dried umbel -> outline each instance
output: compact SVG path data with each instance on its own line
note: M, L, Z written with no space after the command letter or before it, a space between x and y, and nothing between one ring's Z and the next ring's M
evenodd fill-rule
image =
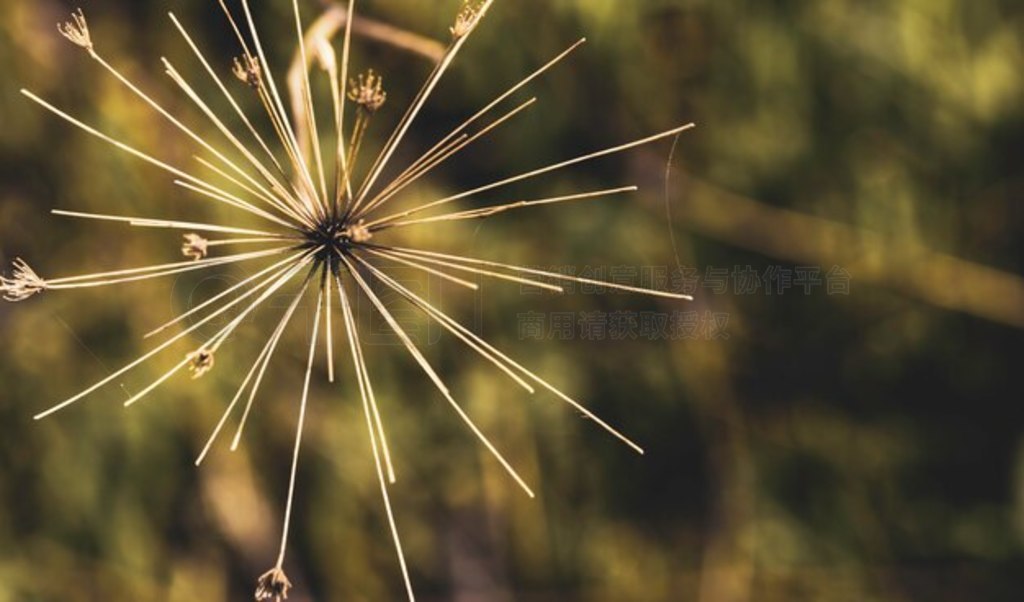
M360 74L355 78L350 80L348 98L360 108L372 114L377 112L386 102L387 95L383 87L383 79L371 69L366 74Z
M255 600L260 601L268 600L274 602L280 602L288 598L288 592L293 586L283 571L279 568L275 568L263 574L258 580L257 587L255 593Z
M488 7L490 3L476 2L472 0L467 0L457 16L454 25L450 28L450 32L453 37L457 39L469 35L483 16L484 10Z
M13 302L22 301L45 290L48 286L46 282L35 273L29 265L20 258L16 258L13 263L12 273L10 277L0 277L0 290L5 300Z
M117 216L60 210L56 215L119 222L135 227L184 231L183 261L43 280L20 258L0 281L4 299L19 302L44 291L110 286L233 265L249 266L251 275L154 329L148 336L161 335L176 326L180 331L87 389L36 415L40 419L69 407L209 325L225 323L164 374L124 403L131 406L184 370L197 379L213 369L215 354L245 323L264 324L250 319L257 310L276 311L267 301L280 292L294 297L268 330L263 345L195 462L201 464L232 418L237 419L230 449L237 449L268 368L303 299L312 295L316 309L309 340L304 380L297 406L297 421L279 551L275 566L259 579L256 600L285 600L291 585L283 572L310 387L321 340L328 381L334 382L336 336L347 349L358 388L384 509L410 601L414 595L391 505L389 487L396 479L382 414L376 400L354 314L356 298L368 300L450 408L529 497L531 488L466 412L372 285L383 287L434 321L529 394L542 388L639 453L642 448L561 390L392 277L394 268L415 270L472 290L479 285L462 277L467 275L560 292L562 283L579 283L673 299L690 299L684 295L571 276L488 259L404 246L396 239L405 229L493 217L510 211L620 196L637 190L631 185L528 200L514 199L489 205L459 208L460 201L681 133L692 124L527 171L450 195L413 205L405 190L535 104L535 97L496 113L511 97L564 60L585 41L579 41L519 81L451 131L389 180L383 180L432 93L483 19L494 0L465 5L451 28L453 40L367 170L355 169L371 118L386 100L380 76L371 71L349 80L351 28L345 27L340 58L328 40L319 38L308 49L298 3L293 0L297 52L304 65L316 63L329 82L333 132L319 132L309 70L288 84L295 109L286 111L247 1L241 0L242 20L221 0L221 7L237 39L240 54L229 74L220 74L173 13L169 18L184 40L233 114L222 119L181 72L165 59L164 70L176 88L206 116L218 136L209 138L187 126L104 58L91 37L81 11L59 29L74 44L87 50L88 57L194 144L197 163L206 169L171 164L87 125L33 93L22 90L29 99L86 132L168 173L180 187L205 202L221 204L262 224L257 229L227 220L218 223ZM262 115L245 114L235 96L239 93L256 95ZM352 23L356 1L349 1L346 23ZM232 75L242 83L231 88L223 79ZM407 205L385 214L382 209L405 201ZM334 156L324 156L323 148L337 149ZM322 145L324 137L333 137L334 145ZM260 131L274 132L269 141Z

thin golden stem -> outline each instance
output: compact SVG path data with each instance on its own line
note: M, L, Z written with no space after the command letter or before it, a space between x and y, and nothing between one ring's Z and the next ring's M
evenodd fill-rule
M263 276L268 273L282 267L286 264L301 261L304 255L308 257L311 253L307 251L287 258L264 269L219 293L171 320L146 333L143 338L149 338L157 334L199 312Z
M198 321L180 333L86 389L40 413L35 416L34 420L40 420L57 412L73 404L93 392L146 361L178 341L257 293L263 288L269 286L283 274L294 273L299 266L284 269L253 288L206 317Z
M158 219L100 214L55 209L50 212L55 215L78 218L119 222L126 223L132 226L141 227L162 228L224 233L273 237L284 239L291 238L286 235L278 235L265 231L237 228L212 224L171 220L162 220Z
M316 121L316 115L312 97L311 84L309 76L309 70L304 68L302 72L302 100L305 106L305 112L311 137L311 144L318 173L321 193L321 209L326 214L328 198L324 165L320 141L319 131ZM292 0L299 51L303 65L307 65L307 53L298 0Z
M282 569L285 557L292 513L299 455L303 436L311 377L314 361L322 308L324 291L321 289L318 296L316 313L313 323L313 331L310 339L309 354L304 382L294 446L285 513L284 517L279 556L276 565L277 569Z
M640 454L645 453L640 446L576 401L489 343L418 295L378 270L367 266L383 281L416 306L454 333L459 333L492 355L488 357L483 352L479 352L504 370L508 369L499 360L517 370L525 376L556 395L572 407Z
M325 261L322 274L321 286L325 291L324 297L325 309L324 313L325 321L325 343L327 359L328 379L329 384L335 381L334 366L333 334L332 321L332 310L331 279L329 276L330 265Z
M666 298L685 300L693 300L692 296L653 289L629 286L593 279L572 276L510 264L415 249L377 246L376 248L383 248L403 256L410 255L414 258L426 261L430 258L440 258L475 265L487 266L522 273L536 275L558 280L599 286L605 288Z
M270 351L274 341L280 337L280 333L286 328L300 300L308 287L309 281L308 278L296 298L286 311L270 336L241 384L232 400L223 413L221 418L208 439L203 449L195 461L195 465L199 466L208 454L214 442L219 435L244 392L254 376L261 363Z
M452 221L485 218L508 211L530 207L594 199L638 190L637 186L629 186L616 188L534 200L521 200L494 206L466 210L438 216L396 222L392 222L375 227L374 232L392 228Z
M514 176L461 193L428 203L415 208L369 222L366 226L370 227L391 221L395 221L426 210L487 191L558 170L577 164L620 152L672 136L696 126L692 122L655 135L599 151L594 152Z
M458 54L461 48L470 37L475 27L471 28L457 37L432 75L426 82L417 98L410 107L399 126L383 149L378 160L361 188L357 200L357 206L362 198L369 193L396 150L401 143L405 135L436 86ZM486 0L476 12L476 21L479 22L490 8L493 0Z
M272 192L250 175L233 164L221 159L226 164L258 191L258 197L284 213L297 217L287 206L295 201L285 191L284 187L268 169L252 153L223 122L187 81L173 66L166 58L161 58L167 74L189 98L207 117L210 121L249 162L280 196L278 199Z
M273 99L273 105L276 109L288 140L297 154L299 175L303 178L311 193L315 196L316 187L310 174L308 166L298 142L283 104L271 70L263 49L252 15L249 5L249 0L242 0L242 5L257 54L259 58L266 86ZM316 209L311 198L303 198L312 214L316 214Z
M449 281L472 290L478 290L480 286L475 283L459 278L414 261L408 260L398 256L385 254L371 248L365 248L365 251L377 256L406 266L411 267L442 278Z
M394 259L417 260L469 273L477 274L508 281L558 293L563 293L564 289L559 286L535 280L454 263L433 258L410 254L403 249L373 244L372 249L383 256ZM367 245L367 249L372 248Z
M383 272L359 256L354 256L361 264L365 266L381 281L393 289L423 311L429 316L433 318L452 334L461 340L480 355L501 370L531 394L536 390L521 378L496 356L459 330L451 327L448 323L432 312L438 312L431 306L425 307L418 302L419 298L412 295L406 287L402 286Z
M79 288L88 288L135 281L215 267L222 265L246 261L279 254L292 250L294 247L288 246L221 257L198 260L193 260L106 272L73 276L46 280L48 290L65 290Z
M264 151L281 175L285 175L283 168L276 157L223 82L192 38L173 13L169 11L168 15L195 55L202 64L212 79L216 84L251 134Z
M493 122L474 135L457 144L452 148L426 164L411 175L404 181L366 206L360 215L365 215L382 205L406 187L445 162L450 158L493 130L531 106L537 101L536 97L528 100Z
M560 62L577 48L585 42L587 38L582 38L543 66L514 85L452 131L413 164L413 166L425 161L427 157L431 156L483 116L499 104Z
M176 176L205 187L216 190L225 197L231 198L237 203L235 206L251 213L262 216L257 208L202 180L151 156L109 136L82 122L44 100L30 91L22 88L21 93L41 106L72 124L115 147Z
M387 485L382 467L380 447L371 414L371 408L372 390L367 394L370 385L365 363L362 357L361 347L358 343L355 328L355 323L347 295L341 287L339 282L339 294L342 300L343 310L348 327L348 336L352 353L361 390L364 414L372 449L376 471L389 525L399 562L409 602L415 602L415 597L393 511ZM378 422L378 431L383 435ZM394 478L392 473L391 481L393 484ZM386 453L386 444L383 445Z
M405 332L358 272L355 267L346 257L340 256L349 272L377 310L387 321L391 329L399 338L410 354L423 370L463 421L491 453L514 480L532 498L536 496L518 473L477 426L459 404L455 401L447 387Z

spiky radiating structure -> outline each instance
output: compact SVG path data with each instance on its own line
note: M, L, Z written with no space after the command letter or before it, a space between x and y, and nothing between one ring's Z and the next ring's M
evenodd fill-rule
M556 65L583 43L582 39L488 103L383 186L380 180L437 85L488 12L493 0L465 5L455 18L447 50L365 173L355 170L369 122L387 99L382 78L373 71L350 77L351 26L345 28L340 61L329 41L320 39L308 49L297 0L292 0L298 51L304 66L313 58L329 82L335 157L324 157L309 73L306 69L291 97L300 99L298 110L287 112L266 56L247 0L241 0L242 17L218 0L237 38L241 54L230 69L247 93L255 94L275 138L266 141L223 79L173 13L171 20L243 127L240 132L228 127L179 71L164 58L166 74L221 134L216 142L189 128L103 58L80 10L58 28L63 36L86 51L90 58L194 143L200 154L196 161L221 177L213 182L188 168L175 166L93 128L25 89L26 97L85 131L174 176L176 184L210 202L225 204L264 223L260 230L231 225L57 211L58 215L123 222L132 226L184 230L181 262L43 280L21 258L15 261L11 276L0 279L0 289L7 301L23 301L44 291L106 286L235 264L256 263L256 273L153 330L152 336L190 319L193 323L96 384L37 415L44 418L86 397L221 316L232 318L169 371L125 403L130 406L184 369L197 379L215 368L215 353L253 312L279 291L298 292L276 324L195 463L200 464L231 417L241 412L230 448L236 448L270 362L304 295L315 294L317 307L300 403L279 556L273 568L258 579L257 600L284 600L291 586L283 570L310 383L316 360L320 332L323 328L328 379L334 381L334 313L340 316L359 389L384 505L410 601L414 599L387 488L395 479L382 417L378 410L353 312L354 295L365 295L458 416L529 496L532 490L471 419L371 286L372 281L394 292L436 322L527 391L545 388L640 453L640 447L574 400L387 274L392 266L410 267L471 289L478 287L458 274L472 274L561 292L555 281L585 283L644 294L689 299L683 295L594 281L490 260L399 246L388 240L388 234L406 227L481 218L535 206L604 198L637 190L628 186L532 200L517 200L481 208L457 209L457 201L674 135L692 127L690 123L655 135L515 175L447 197L381 215L384 206L398 202L407 187L534 104L533 97L495 118L491 114L521 89ZM257 250L216 255L217 248L254 246ZM349 3L346 23L352 24L355 1ZM346 125L347 112L355 113L351 128ZM420 215L443 207L450 212ZM336 294L340 310L331 307Z

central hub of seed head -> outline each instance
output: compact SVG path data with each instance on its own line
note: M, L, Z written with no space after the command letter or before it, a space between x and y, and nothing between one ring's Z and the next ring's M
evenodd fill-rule
M367 242L372 239L372 234L361 219L354 223L343 218L329 216L321 219L313 229L309 229L304 232L305 241L301 247L309 249L316 249L314 256L315 260L330 266L332 272L337 273L342 256L348 254L353 247Z

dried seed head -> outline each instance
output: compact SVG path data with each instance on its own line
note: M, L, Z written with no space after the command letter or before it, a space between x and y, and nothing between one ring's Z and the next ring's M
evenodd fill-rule
M195 233L184 234L181 250L184 256L197 261L206 257L208 252L209 241Z
M259 601L270 600L277 602L287 599L289 590L291 589L292 585L283 571L279 568L275 568L263 574L259 579L255 594L255 600Z
M383 79L371 69L367 73L358 75L356 79L350 80L348 97L360 107L370 113L374 113L384 105L387 95L383 88Z
M232 70L237 79L253 88L258 88L261 84L262 78L260 65L254 57L244 56L234 58Z
M192 352L187 355L187 359L189 360L188 369L191 373L193 379L197 379L203 376L213 368L215 363L213 351L203 348L201 348L196 351Z
M72 20L57 25L58 31L71 42L92 52L93 46L85 17L81 9L76 12L72 13Z
M458 39L468 35L477 25L482 15L482 3L473 3L467 0L463 7L456 17L455 24L449 29L454 39Z
M0 276L0 289L3 293L3 298L10 302L22 301L47 289L47 283L41 278L20 258L16 258L13 263L13 268L11 278Z
M355 243L365 243L372 239L373 235L371 231L365 226L365 220L360 219L357 223L348 225L341 232L341 237Z

